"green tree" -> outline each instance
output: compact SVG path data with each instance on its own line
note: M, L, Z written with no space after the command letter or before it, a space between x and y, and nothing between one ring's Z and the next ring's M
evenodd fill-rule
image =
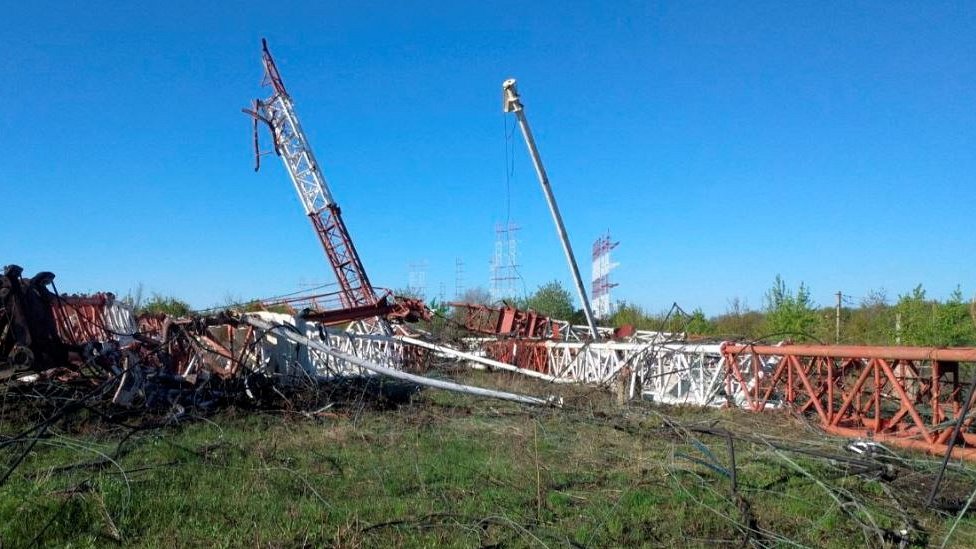
M158 293L153 293L150 299L146 301L138 312L143 313L160 314L164 314L175 317L181 317L186 316L190 313L191 309L188 303L177 298L164 296Z
M556 279L540 286L536 291L525 300L524 307L538 312L554 319L572 320L575 310L571 294Z
M894 308L896 319L896 326L891 326L893 339L905 345L928 345L933 338L932 329L932 320L936 303L927 301L925 289L919 284L908 294L901 295Z
M696 308L691 314L687 322L685 332L689 334L698 335L711 335L715 333L715 326L710 320L706 318L703 312L700 308Z
M611 327L620 327L625 325L629 325L633 326L637 329L650 329L652 321L642 308L636 304L620 301L608 321Z
M938 346L965 346L974 344L976 340L976 333L968 304L964 301L961 289L957 287L948 300L937 308L934 320L934 338L930 344Z
M773 285L765 296L765 319L763 325L764 334L781 338L788 337L797 340L805 340L814 339L813 335L817 328L820 317L811 299L809 290L802 281L795 294L786 285L781 276L777 275Z
M963 300L962 291L958 287L944 304L935 300L927 299L925 289L919 283L910 294L902 295L894 308L900 327L895 329L893 336L906 345L929 346L959 346L970 345L976 342L976 331L971 320L967 304Z
M842 309L841 328L842 343L882 345L892 343L891 334L894 323L894 315L892 307L888 302L887 294L884 289L870 291L867 296L863 298L857 308L846 308Z

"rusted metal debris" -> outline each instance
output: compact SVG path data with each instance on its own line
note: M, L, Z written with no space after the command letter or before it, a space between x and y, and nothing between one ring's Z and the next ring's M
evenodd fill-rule
M216 394L245 391L248 382L256 382L255 373L262 377L273 363L261 355L254 329L225 316L178 318L158 314L134 315L131 307L108 293L62 296L55 291L53 273L44 272L26 279L20 266L12 265L5 268L0 284L0 379L16 385L52 381L93 386L109 382L115 387L110 399L116 404L127 406L138 404L148 405L172 403L180 392L191 393L206 385L209 392Z
M87 363L110 370L121 352L133 350L140 342L136 340L136 322L129 308L118 302L113 294L105 293L83 296L74 295L64 296L58 294L54 288L54 273L42 272L30 278L24 278L22 268L15 265L6 266L0 281L0 359L5 365L3 377L9 377L20 371L36 372L59 367L79 367Z
M399 323L413 323L421 321L429 321L433 314L422 300L394 295L387 289L374 304L349 307L342 306L341 292L322 293L264 301L260 305L267 310L283 310L308 320L331 326L376 317L382 317L389 321Z
M545 338L560 339L560 325L555 323L546 316L531 310L523 310L507 305L499 307L491 307L484 305L456 302L452 302L447 305L454 307L461 314L460 323L469 331L480 334L526 338Z

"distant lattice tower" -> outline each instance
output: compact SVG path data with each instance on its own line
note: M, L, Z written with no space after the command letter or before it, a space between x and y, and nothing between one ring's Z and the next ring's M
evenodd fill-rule
M459 256L455 262L455 286L454 299L460 299L464 292L465 287L464 284L464 262Z
M610 281L610 272L620 264L611 262L611 251L618 246L620 242L612 242L609 233L596 239L593 245L593 251L591 299L594 315L599 318L606 318L613 314L613 303L611 297L611 289L619 285Z
M408 288L412 296L426 299L427 286L426 281L426 274L428 265L426 260L421 261L409 264L409 277Z
M496 236L494 253L491 263L490 289L491 299L497 301L511 299L516 296L516 282L519 278L517 256L518 255L516 234L519 229L517 225L510 222L506 224L496 224Z

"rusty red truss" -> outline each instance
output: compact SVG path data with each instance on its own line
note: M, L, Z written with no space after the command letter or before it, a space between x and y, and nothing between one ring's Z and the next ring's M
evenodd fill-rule
M262 300L259 304L266 310L280 308L291 314L300 314L305 319L328 325L336 325L374 317L382 317L393 322L415 322L432 319L432 313L422 300L392 295L392 291L386 290L375 303L361 306L345 307L340 301L340 292L311 294L281 299Z
M483 346L487 357L493 360L517 366L521 368L547 374L552 374L548 359L548 350L544 340L538 340L534 341L521 339L512 339L486 342Z
M722 353L727 369L726 390L741 406L754 411L784 407L815 416L824 430L830 433L850 437L862 437L941 455L949 448L954 426L963 408L963 385L960 380L960 363L976 363L976 348L939 348L832 345L759 345L723 344ZM976 460L976 433L970 432L975 417L964 418L959 436L954 442L953 455Z
M489 335L501 335L522 338L559 338L559 326L547 317L531 310L524 310L509 306L493 307L477 304L452 302L448 304L460 312L462 316L460 321L468 331Z

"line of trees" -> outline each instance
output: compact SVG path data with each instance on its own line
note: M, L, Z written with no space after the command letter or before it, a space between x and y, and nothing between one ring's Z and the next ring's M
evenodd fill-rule
M724 313L709 317L700 309L685 311L676 305L666 312L650 313L635 303L619 302L613 315L598 322L602 325L612 327L631 325L639 329L683 333L704 338L777 342L788 339L795 341L835 343L837 311L835 306L821 306L814 302L809 288L803 282L794 290L778 275L765 294L762 309L755 310L738 298L731 299ZM855 303L845 299L840 310L840 343L880 345L947 346L976 346L976 314L973 303L966 299L959 287L945 300L931 299L920 285L890 301L884 290L873 291ZM573 296L559 281L554 280L539 286L530 296L513 300L515 307L534 310L555 319L568 320L577 325L586 324L583 310L575 308ZM151 312L182 316L190 313L190 306L183 300L154 293L144 300L141 284L135 292L123 298L139 312ZM435 302L430 304L439 314L429 328L436 333L441 332L452 313L445 304ZM490 296L482 288L468 290L458 301L491 305Z
M777 341L789 339L796 341L835 343L837 315L836 306L820 306L813 301L809 287L802 283L795 289L790 287L779 275L765 294L762 309L754 310L738 298L731 299L724 313L709 317L699 309L685 311L676 306L667 312L649 313L637 304L620 302L611 317L602 320L600 324L613 327L629 324L639 329L679 332L708 338ZM884 290L873 291L855 303L845 297L840 310L840 343L855 344L933 346L976 346L976 326L971 303L958 287L946 300L931 299L921 284L891 301ZM572 294L557 281L551 281L539 287L533 294L516 302L519 307L530 308L554 318L568 319L577 324L586 323L582 310L575 309Z

